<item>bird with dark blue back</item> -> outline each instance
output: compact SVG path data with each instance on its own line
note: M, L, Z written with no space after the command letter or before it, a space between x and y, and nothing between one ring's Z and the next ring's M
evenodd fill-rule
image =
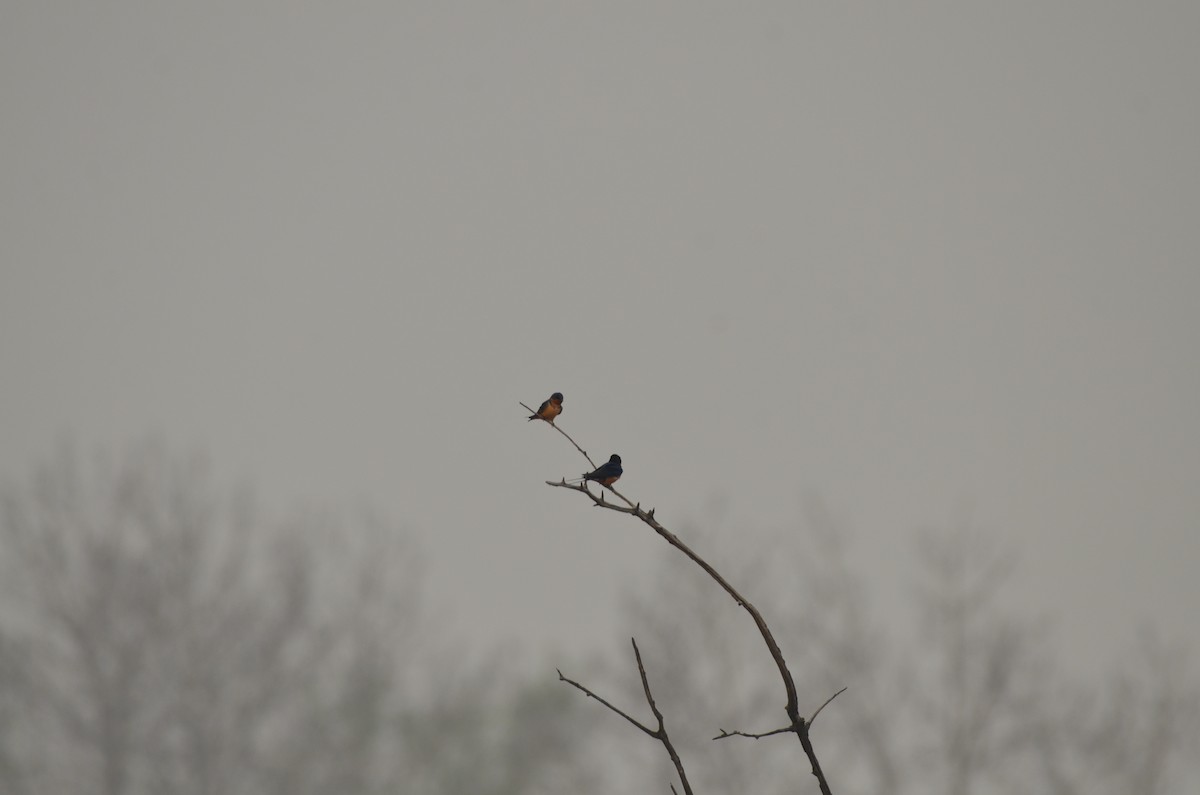
M622 461L620 456L614 453L606 463L600 466L590 473L583 475L583 480L597 482L604 486L610 487L623 475Z

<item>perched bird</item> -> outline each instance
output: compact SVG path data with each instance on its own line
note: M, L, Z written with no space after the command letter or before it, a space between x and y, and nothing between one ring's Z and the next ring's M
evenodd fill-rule
M554 392L550 398L542 403L535 413L529 416L527 420L541 419L553 423L554 418L561 414L563 410L563 395L559 392Z
M623 474L622 464L620 456L614 453L607 462L594 470L593 472L583 475L583 481L595 481L602 485L611 487Z

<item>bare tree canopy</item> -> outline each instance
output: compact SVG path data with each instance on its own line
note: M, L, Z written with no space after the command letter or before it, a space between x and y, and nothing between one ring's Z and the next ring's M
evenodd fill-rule
M178 457L151 443L87 467L68 451L37 471L27 487L5 490L0 517L0 788L5 792L122 795L149 793L423 793L556 791L589 775L586 766L573 766L571 750L583 730L559 731L565 697L552 687L515 684L494 665L489 674L459 670L439 656L434 627L420 610L420 565L411 539L377 517L312 511L288 521L263 520L244 491L219 489L198 458Z

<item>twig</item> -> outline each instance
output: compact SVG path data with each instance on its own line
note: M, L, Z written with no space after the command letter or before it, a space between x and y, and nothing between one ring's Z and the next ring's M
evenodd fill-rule
M658 722L658 728L657 735L664 745L675 767L685 791L686 795L693 795L681 760L667 733L663 716L652 695L640 653L635 639L631 638L631 642L634 650L640 676L647 701Z
M727 731L723 729L718 729L721 733L712 740L718 740L735 736L757 739L779 734L795 731L792 727L788 726L762 733L750 733L737 730L731 731ZM807 721L808 727L811 727L822 710L838 696L845 692L847 688L843 687L828 698L813 714Z
M723 729L718 730L722 733L717 736L712 738L714 741L731 737L737 736L755 739L758 739L784 733L790 733L794 731L793 727L788 726L766 732L757 734L744 732L736 730L731 732Z
M603 492L598 496L588 489L586 483L574 484L562 479L558 482L546 481L547 485L579 491L588 496L596 506L634 516L649 526L670 544L680 550L714 579L730 596L734 601L751 615L778 669L785 688L787 701L784 708L791 724L786 731L795 733L811 765L812 773L817 779L822 795L833 795L821 766L810 738L810 721L806 721L799 713L798 697L794 681L778 644L758 609L729 584L715 569L654 518L654 508L647 511L640 508L640 502L635 503L611 487L607 487L629 507L623 507L607 502L603 497Z
M561 433L589 462L594 470L598 466L591 460L589 455L564 431L552 421L542 420ZM532 414L536 414L536 411L522 402L518 403Z
M832 695L818 708L808 720L808 724L810 727L814 723L816 718L823 709L839 695L845 691L848 687L844 687Z
M592 492L587 485L587 481L575 482L560 478L560 481L545 481L547 485L579 491L591 498L597 507L602 507L619 512L633 515L639 508L640 504L636 505L610 486L603 486L627 503L628 508L605 501L603 491L598 494Z
M645 670L636 641L631 638L640 677L647 701L658 723L658 729L651 729L579 683L566 677L558 670L560 680L568 683L598 701L648 735L662 742L677 771L686 795L693 795L683 764L666 730L664 718L652 695ZM675 792L673 783L670 788Z
M648 735L657 739L655 731L649 728L614 705L581 684L565 676L560 669L556 669L558 673L560 680L569 684L580 690L589 697L598 701L612 711L624 718L633 725Z

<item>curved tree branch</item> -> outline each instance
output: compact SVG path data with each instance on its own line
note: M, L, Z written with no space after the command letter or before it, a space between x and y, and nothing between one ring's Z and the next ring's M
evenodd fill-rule
M811 721L807 721L800 715L796 687L781 650L760 611L716 571L712 566L661 524L654 516L655 509L645 510L610 486L605 487L625 503L625 507L607 501L602 490L598 496L587 487L587 482L572 484L561 478L560 482L546 481L547 485L581 492L588 496L596 506L634 516L650 527L670 544L679 550L711 576L737 604L748 612L754 621L778 669L786 691L786 711L790 724L787 730L796 734L811 765L812 773L817 779L822 795L833 795L812 744L809 731Z

